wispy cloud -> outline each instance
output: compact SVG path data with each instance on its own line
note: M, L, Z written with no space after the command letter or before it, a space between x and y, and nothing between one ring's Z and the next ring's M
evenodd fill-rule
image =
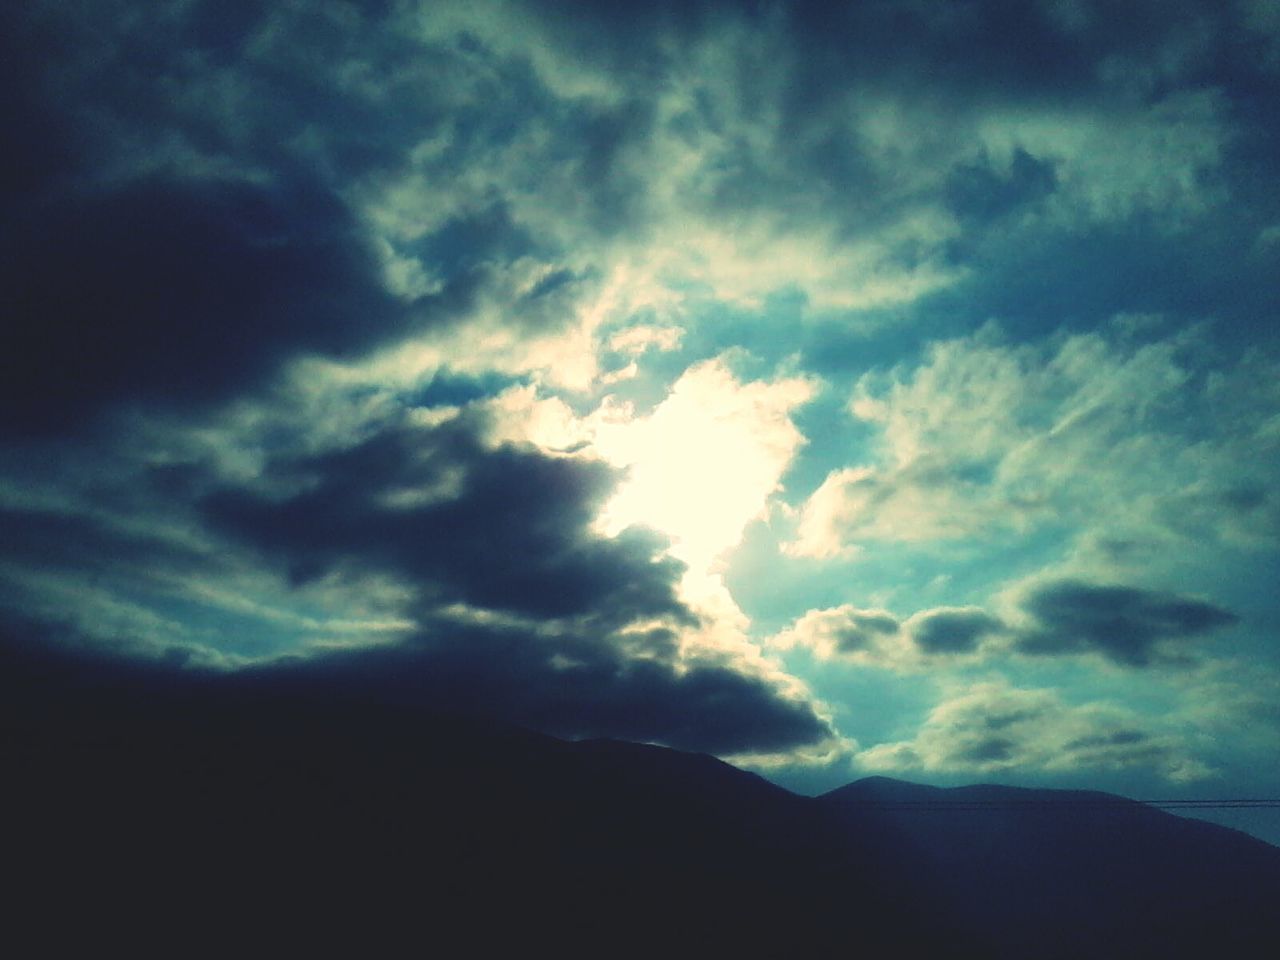
M855 761L865 769L898 772L920 771L946 773L988 774L1017 769L1051 772L1068 772L1081 769L1149 768L1170 781L1181 782L1202 779L1213 773L1177 735L1152 730L1146 721L1114 705L1103 703L1069 704L1049 689L1017 689L1001 682L986 682L958 692L933 708L912 740L880 744L859 753Z

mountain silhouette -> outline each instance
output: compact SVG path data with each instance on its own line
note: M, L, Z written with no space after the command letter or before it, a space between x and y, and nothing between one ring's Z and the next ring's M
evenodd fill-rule
M973 942L985 943L994 954L1025 957L1144 956L1267 956L1280 940L1280 850L1238 831L1172 814L1107 793L981 785L944 789L871 777L832 791L819 799L853 830L864 831L920 884L920 895L949 909Z
M875 777L816 798L802 797L708 756L616 741L567 741L469 718L303 684L59 663L9 651L3 664L4 875L8 934L42 945L44 954L113 946L139 953L221 952L484 956L536 951L554 956L791 956L1000 957L1273 956L1280 941L1280 850L1233 831L1101 795L982 786L943 791Z

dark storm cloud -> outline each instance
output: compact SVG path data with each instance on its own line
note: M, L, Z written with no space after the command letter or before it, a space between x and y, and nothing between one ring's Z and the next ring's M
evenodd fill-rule
M40 81L41 68L49 54L49 44L26 29L16 5L7 5L0 13L0 130L4 133L6 148L0 155L0 216L7 215L11 206L22 198L41 191L74 167L78 138L73 126L45 101Z
M112 529L95 517L62 513L49 509L0 507L0 559L17 563L34 570L52 570L105 571L122 566L142 567L162 565L169 570L178 566L191 567L195 562L194 555L160 539L142 533Z
M564 22L578 52L598 63L641 73L653 63L646 45L665 35L690 38L738 21L757 29L782 30L803 51L803 83L796 91L796 104L812 104L845 81L890 76L906 84L946 79L961 84L990 83L992 91L1007 92L1008 84L1020 81L1038 93L1086 87L1097 81L1093 71L1097 58L1162 40L1177 31L1163 4L1081 5L1089 11L1076 28L1056 16L1052 5L1003 0L948 4L888 2L833 4L819 0L796 0L774 4L737 0L691 4L673 0L644 4L589 2L585 0L534 0L531 7ZM1190 4L1211 12L1210 5Z
M677 672L670 663L675 638L659 629L643 637L571 634L548 638L517 630L427 621L422 635L393 646L336 652L305 659L284 659L227 674L184 670L181 650L159 660L139 661L111 653L64 625L55 626L0 611L0 679L7 695L0 699L0 714L45 716L53 723L67 723L70 712L91 710L71 701L50 705L39 702L45 683L54 679L88 695L118 682L147 680L161 690L167 683L178 695L200 682L266 693L315 693L339 703L354 699L484 716L569 737L607 737L663 743L677 748L721 754L784 750L824 740L832 732L807 703L785 699L764 681L708 664ZM647 653L645 659L630 659L625 651Z
M259 2L101 0L93 3L34 0L6 12L6 32L16 50L11 60L25 112L44 120L19 142L27 150L60 146L60 171L94 179L109 167L173 165L179 170L213 160L240 169L308 169L321 179L385 168L403 156L407 131L428 129L443 116L440 100L423 78L441 79L447 65L424 58L424 51L398 30L387 3L319 2L302 6ZM175 147L184 162L173 164Z
M997 619L978 609L943 609L924 613L912 618L909 624L910 633L916 645L923 651L930 654L947 654L966 653L975 650L983 637L1003 630L1003 624Z
M278 456L251 488L228 487L203 495L218 479L199 463L173 465L135 480L173 510L193 496L216 532L238 546L203 559L159 540L114 529L94 517L31 509L0 511L5 558L56 582L127 585L146 595L144 580L129 581L129 570L174 569L197 579L224 563L243 564L241 543L301 581L332 571L389 573L410 589L405 614L417 623L412 636L373 647L292 655L238 671L225 682L263 683L268 689L300 686L341 697L350 695L481 714L564 735L622 737L720 753L784 750L824 740L832 731L807 702L782 695L770 682L719 661L682 662L676 628L694 621L673 590L683 567L661 555L657 538L637 532L602 540L588 530L601 498L611 491L616 476L602 465L479 444L471 423L428 429L391 427L348 449L307 457ZM8 647L52 648L102 674L102 635L88 636L83 617L56 618L0 581L0 617ZM158 641L137 645L119 625L108 631L114 649L180 665L183 648ZM204 611L198 622L211 628L217 611Z
M572 737L610 737L659 742L673 747L721 754L788 749L823 740L831 732L806 703L784 699L767 683L725 667L701 665L678 671L671 662L675 639L666 631L652 631L640 637L569 632L543 638L522 630L462 625L441 620L425 622L422 635L393 647L332 654L307 661L252 669L246 676L271 684L315 684L323 689L370 694L382 699L481 713L537 729Z
M790 20L799 38L810 41L794 92L794 109L801 112L806 104L832 99L837 89L851 82L888 81L905 90L927 84L977 97L1003 96L1015 85L1025 93L1059 96L1090 85L1090 70L1098 50L1054 27L1038 4L1011 2L984 2L948 5L888 3L834 5L805 0L790 6Z
M1095 652L1126 666L1147 666L1159 658L1161 642L1193 639L1237 622L1235 614L1207 602L1187 598L1175 594L1122 586L1100 586L1073 580L1049 582L1033 589L1022 601L1023 608L1034 617L1037 625L1019 633L1016 645L1024 654L1051 655Z
M528 234L507 217L499 198L486 209L460 216L420 242L423 255L444 280L436 294L409 304L389 294L368 228L339 195L356 176L397 165L417 140L435 130L441 116L422 51L380 20L387 5L320 6L310 15L286 16L267 5L189 4L131 8L121 4L69 8L36 3L27 11L6 12L0 119L10 145L0 168L0 288L6 313L0 363L0 435L36 437L67 433L105 409L136 403L187 411L260 387L290 357L305 353L350 358L398 334L463 313L490 262L515 260L532 249ZM340 73L363 64L370 70L366 85L346 83Z
M747 5L761 11L781 10L804 55L794 101L796 113L837 96L849 83L888 81L901 91L928 88L934 96L989 103L1017 98L1036 104L1085 98L1120 79L1159 96L1178 83L1229 88L1245 96L1258 95L1266 81L1266 35L1249 26L1247 13L1212 0L1139 0L1121 5L1103 0L1066 3L987 0L952 4L877 2L835 5L817 0L797 0L774 7Z
M403 328L404 313L378 285L376 263L356 238L349 218L330 196L304 191L273 191L243 184L144 181L106 192L66 199L41 209L7 237L0 252L0 281L10 314L0 377L0 428L9 433L41 434L72 427L103 406L132 401L152 401L187 408L256 387L291 353L307 351L342 356Z
M133 401L189 409L257 387L292 354L310 352L344 357L405 329L408 311L382 288L380 265L349 211L309 168L277 158L269 178L255 168L287 132L279 127L236 143L227 126L251 120L252 113L215 123L213 109L178 108L176 91L194 73L188 48L173 35L176 8L155 7L150 16L112 18L102 9L69 10L36 4L25 18L12 11L6 18L16 56L4 59L10 77L0 116L10 135L0 192L0 285L6 315L0 363L0 435L44 436L77 427L102 409ZM418 315L437 314L457 291L457 284L433 304L418 304ZM175 143L185 144L185 161L163 162ZM261 95L258 109L269 109L273 98ZM201 150L212 169L201 171Z
M688 620L689 616L673 595L681 567L673 560L656 558L662 544L649 535L634 530L607 541L588 531L595 512L616 478L603 464L547 457L509 447L486 451L467 429L449 427L434 431L393 428L347 450L308 459L282 461L273 468L272 479L302 487L298 492L279 495L230 488L207 497L203 507L213 525L286 565L295 581L307 581L346 564L390 570L417 584L424 597L443 604L455 601L539 617L597 616L619 624L639 618L672 615Z

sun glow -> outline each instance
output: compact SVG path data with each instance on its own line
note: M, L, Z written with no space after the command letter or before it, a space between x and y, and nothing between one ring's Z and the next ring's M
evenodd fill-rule
M804 439L788 417L791 410L812 397L813 384L801 378L743 383L736 379L721 357L690 368L674 386L670 395L648 417L635 419L625 416L606 417L596 428L596 448L610 460L629 469L628 476L598 518L601 530L610 536L633 523L655 528L672 538L671 552L696 571L708 571L723 553L737 544L747 523L765 512L769 496L779 489L782 474Z

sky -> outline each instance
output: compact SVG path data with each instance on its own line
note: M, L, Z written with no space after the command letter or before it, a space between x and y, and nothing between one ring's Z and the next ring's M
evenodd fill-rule
M1262 0L758 2L542 2L31 0L0 11L0 290L0 636L6 645L197 671L332 681L373 695L481 714L567 737L617 737L712 753L807 793L875 774L945 785L972 782L1106 789L1146 798L1280 797L1280 5ZM1280 844L1274 812L1218 816Z

